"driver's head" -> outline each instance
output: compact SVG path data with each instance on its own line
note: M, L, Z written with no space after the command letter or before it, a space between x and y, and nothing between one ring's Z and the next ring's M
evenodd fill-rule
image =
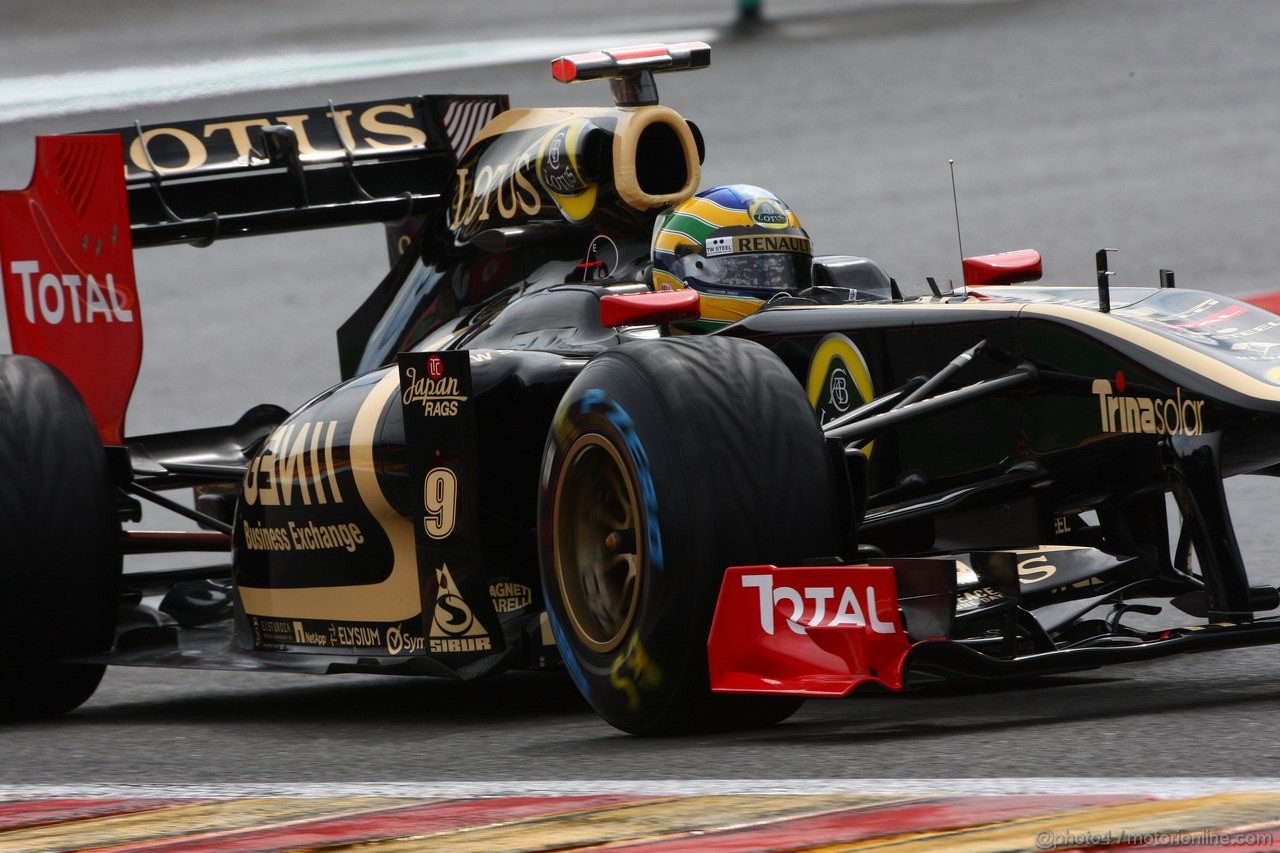
M780 292L796 292L812 285L812 250L809 238L792 210L773 194L756 186L738 184L711 188L683 202L657 220L652 247L654 289L671 290L692 287L701 293L700 319L695 325L708 329L734 322L757 311L768 299Z

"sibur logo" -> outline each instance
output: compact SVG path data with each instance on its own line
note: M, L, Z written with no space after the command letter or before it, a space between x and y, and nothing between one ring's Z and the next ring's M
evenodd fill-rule
M484 651L491 650L492 644L487 632L463 598L446 564L436 570L438 591L430 634L430 650L433 654Z

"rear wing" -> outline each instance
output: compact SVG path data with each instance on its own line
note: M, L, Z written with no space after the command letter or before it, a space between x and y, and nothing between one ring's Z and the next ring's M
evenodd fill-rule
M96 132L121 136L133 243L139 247L179 243L205 245L222 238L366 223L404 222L439 205L459 157L482 126L509 106L506 96L429 96L250 114L145 127L141 125Z
M391 257L399 255L400 237L425 213L442 203L459 156L485 123L508 106L506 96L424 96L410 98L111 130L90 134L37 138L34 177L25 190L0 191L0 286L14 352L40 358L61 370L81 392L106 445L124 443L124 418L142 356L142 326L132 255L133 248L178 243L209 244L218 239L364 223L387 223Z

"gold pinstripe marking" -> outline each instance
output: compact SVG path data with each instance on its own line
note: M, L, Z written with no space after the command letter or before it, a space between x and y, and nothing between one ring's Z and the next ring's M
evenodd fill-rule
M469 148L475 147L482 140L516 131L545 128L549 129L558 124L577 118L602 118L615 116L618 111L608 108L519 108L508 110L498 115L484 126L474 137Z
M1023 309L1027 315L1051 317L1075 322L1089 326L1107 335L1132 342L1170 361L1182 365L1224 387L1262 400L1280 402L1280 386L1266 383L1211 356L1196 348L1175 341L1140 325L1087 309L1041 304L1028 304Z
M391 507L379 487L374 459L374 445L378 423L387 401L399 391L399 370L393 367L375 384L358 411L353 424L350 446L352 472L361 501L381 526L389 539L393 555L393 568L387 579L378 584L294 589L269 589L240 586L239 591L246 612L252 615L303 619L393 622L416 617L421 611L418 570L412 523Z
M1280 402L1280 386L1264 382L1191 346L1166 337L1141 325L1087 308L1041 303L985 303L974 301L947 307L946 311L965 312L971 311L1048 318L1089 327L1110 338L1131 342L1165 359L1189 369L1225 388L1268 402ZM879 309L899 311L937 310L941 306L935 302L913 302L875 307Z
M423 836L361 844L360 853L428 853L435 850L450 853L490 853L498 849L510 853L553 849L568 850L583 846L658 839L690 832L742 828L864 806L901 802L902 798L846 795L719 795L670 798L517 821L495 826L452 830Z
M108 849L112 847L188 837L192 834L266 827L308 819L347 816L427 801L392 798L361 798L339 799L257 798L178 806L132 814L90 819L11 832L0 832L0 853L49 853Z
M752 297L740 297L724 295L700 293L699 314L702 319L718 321L729 323L737 321L753 314L764 304L764 300Z
M1187 800L1162 800L1122 805L1093 807L1055 814L1016 819L956 830L889 836L848 843L822 844L804 848L804 853L844 853L848 851L892 850L896 853L912 853L945 850L949 853L994 853L998 851L1037 850L1037 833L1047 832L1059 835L1112 832L1117 839L1122 832L1132 836L1154 833L1215 829L1280 818L1280 794L1226 794Z

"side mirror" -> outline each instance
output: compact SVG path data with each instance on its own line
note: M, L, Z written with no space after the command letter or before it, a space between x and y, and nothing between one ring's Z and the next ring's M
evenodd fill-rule
M965 286L1005 285L1038 280L1042 277L1042 263L1040 254L1034 250L1027 249L974 257L964 258L962 263Z

